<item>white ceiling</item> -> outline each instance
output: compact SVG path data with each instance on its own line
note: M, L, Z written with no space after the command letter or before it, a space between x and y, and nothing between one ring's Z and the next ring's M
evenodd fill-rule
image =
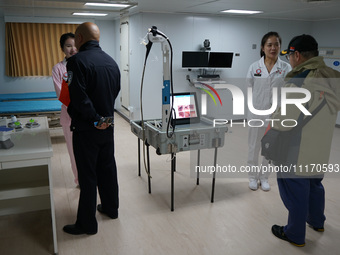
M298 20L315 21L340 19L340 0L331 0L327 1L313 0L138 0L122 1L100 0L91 0L87 1L77 0L0 0L0 16L13 17L28 17L51 18L72 18L72 12L81 12L92 11L109 13L109 15L101 18L97 17L94 19L110 20L119 18L124 11L131 14L141 12L166 13L182 13L194 15L204 14L205 15L216 15L231 16L231 14L224 14L220 13L221 10L230 9L257 10L263 11L262 14L251 15L251 17L262 18ZM129 2L137 6L128 10L111 10L107 8L90 7L84 6L84 2Z

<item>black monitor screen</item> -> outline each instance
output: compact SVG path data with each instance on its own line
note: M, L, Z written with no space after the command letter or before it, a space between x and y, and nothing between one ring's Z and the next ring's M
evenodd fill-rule
M210 52L209 58L209 62L208 67L211 68L230 68L232 67L233 53L227 52Z
M185 93L177 93L173 94L173 107L176 113L176 118L175 123L178 124L185 124L196 123L200 121L199 111L198 108L196 94L195 92L187 92Z
M182 54L182 67L187 68L203 68L208 66L208 52L190 51L183 51Z

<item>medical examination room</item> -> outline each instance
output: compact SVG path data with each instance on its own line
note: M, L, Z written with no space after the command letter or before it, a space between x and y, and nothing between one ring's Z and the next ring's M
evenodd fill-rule
M204 255L208 254L269 255L340 254L340 29L340 0L111 0L0 0L0 254L9 255L79 254L132 255Z

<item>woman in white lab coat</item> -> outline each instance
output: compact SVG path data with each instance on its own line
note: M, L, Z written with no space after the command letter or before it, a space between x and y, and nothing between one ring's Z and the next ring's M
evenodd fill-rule
M281 44L281 38L277 32L269 32L263 36L261 43L261 59L253 63L249 68L247 75L247 86L252 88L253 94L252 98L254 108L258 110L266 110L271 108L272 102L272 88L277 87L278 89L278 106L280 101L280 89L284 84L284 78L291 69L289 64L279 59L279 55ZM261 140L269 123L264 120L270 118L270 115L263 116L254 114L248 110L248 122L253 119L262 120L265 124L260 127L248 127L248 157L247 164L253 171L248 173L249 177L249 188L253 190L257 190L260 184L262 190L269 191L270 187L268 180L269 172L263 172L261 168L263 165L268 166L268 162L263 156L261 165L258 164L261 147ZM252 121L252 126L260 126L262 122L260 121Z
M60 38L60 46L66 57L60 62L53 66L52 71L52 77L54 85L55 90L58 98L60 97L63 78L67 78L67 74L66 65L68 59L72 56L78 52L75 46L75 35L72 33L64 33ZM67 111L67 106L62 103L60 118L60 123L62 127L67 147L69 153L72 171L74 175L74 181L78 186L78 177L76 165L73 152L72 139L72 133L70 129L71 119Z

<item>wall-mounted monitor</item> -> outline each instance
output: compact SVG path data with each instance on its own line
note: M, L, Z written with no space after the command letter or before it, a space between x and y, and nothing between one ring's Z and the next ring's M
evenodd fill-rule
M185 68L203 68L207 66L208 64L208 52L192 51L183 51L182 54L182 67Z
M208 67L211 68L230 68L232 67L233 53L227 52L210 52L209 57Z
M212 52L192 51L183 51L182 54L182 68L231 68L232 66L233 54L232 52Z

